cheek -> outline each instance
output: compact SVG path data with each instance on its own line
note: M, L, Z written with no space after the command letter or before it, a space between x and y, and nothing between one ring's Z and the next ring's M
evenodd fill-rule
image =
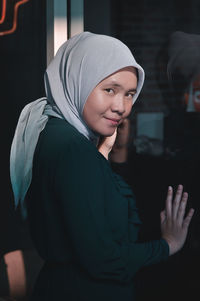
M85 122L90 126L94 124L98 119L101 112L101 106L99 105L99 101L98 97L94 97L96 96L92 94L88 99L84 107L83 111L83 115L82 115Z

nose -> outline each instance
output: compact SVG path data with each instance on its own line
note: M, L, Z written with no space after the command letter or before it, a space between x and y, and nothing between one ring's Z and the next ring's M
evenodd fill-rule
M118 95L113 101L112 103L111 110L114 112L118 113L119 115L123 115L125 111L125 103L124 98L125 97L121 96Z

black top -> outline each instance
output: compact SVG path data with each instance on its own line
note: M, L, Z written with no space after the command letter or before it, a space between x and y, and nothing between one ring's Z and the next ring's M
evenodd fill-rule
M133 301L134 296L133 279L136 273L141 267L158 262L167 258L169 253L168 245L163 239L142 243L137 242L138 229L141 223L130 187L125 183L121 177L113 172L109 163L91 142L66 121L54 117L49 119L48 123L40 135L34 157L32 183L27 195L28 214L32 239L41 257L48 262L44 267L38 280L33 298L33 300L58 300L58 296L67 300L78 300L99 301L114 300Z

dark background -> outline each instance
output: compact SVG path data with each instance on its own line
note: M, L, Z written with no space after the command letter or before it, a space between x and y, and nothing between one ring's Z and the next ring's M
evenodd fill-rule
M1 252L3 252L6 247L7 242L10 248L15 248L15 244L24 244L23 238L19 243L19 238L15 236L16 227L12 223L14 217L12 217L13 197L10 184L9 171L9 159L11 142L19 115L24 105L33 100L44 95L43 80L43 74L46 67L46 37L45 2L38 0L31 0L18 8L18 23L17 30L12 34L0 36L0 74L1 120L0 118L2 132L1 153L1 195L0 210L1 214L0 223L0 242L7 240L5 245L1 243ZM4 24L0 25L0 32L10 28L12 24L12 20L9 16ZM14 5L17 1L7 1L9 5L8 7L10 14L12 14Z
M11 231L15 231L15 227L11 227L12 221L9 217L11 209L13 205L13 198L10 185L9 170L9 159L11 142L19 115L24 105L33 100L44 95L43 82L43 74L46 67L46 39L45 8L44 1L36 0L31 0L18 8L18 23L17 30L12 34L0 36L0 74L1 120L1 131L2 135L1 146L1 195L0 210L1 214L0 223L0 232L3 236L10 227ZM9 17L4 24L0 25L0 31L10 28L13 20ZM9 5L9 12L12 13L14 5L17 1L7 1ZM7 237L12 234L6 234Z
M191 300L199 296L198 281L200 240L199 191L199 158L200 126L199 113L186 113L181 105L180 98L187 84L177 77L173 83L172 90L166 73L167 55L167 46L170 35L175 31L179 30L191 33L200 34L199 26L200 4L198 0L185 1L171 0L167 1L151 0L142 0L138 1L128 0L105 0L99 1L85 0L84 5L85 29L94 32L112 35L120 39L129 46L137 60L144 68L146 75L146 80L141 94L134 107L130 118L133 132L131 136L133 140L137 137L136 121L138 112L163 112L165 117L164 138L164 149L170 147L180 150L172 155L164 151L161 156L155 156L147 152L142 154L137 153L133 141L129 141L128 180L134 191L142 220L141 239L156 239L160 236L159 223L159 213L163 208L168 184L175 187L181 182L190 195L188 207L194 206L196 210L185 247L178 254L171 257L167 262L147 268L139 272L137 278L138 300L142 301L147 299L158 300ZM17 121L20 113L25 104L38 98L44 96L43 75L46 68L46 12L45 1L37 0L31 0L19 8L17 31L10 35L0 36L0 55L1 127L2 131L1 156L1 191L0 214L0 255L15 249L29 250L33 248L28 234L26 225L20 218L13 209L13 197L10 184L9 173L9 161L10 147ZM0 32L10 26L11 16L0 27ZM16 0L9 0L10 15Z
M178 72L171 83L167 76L168 49L170 36L176 31L181 31L193 34L200 34L199 24L200 4L198 0L185 1L173 0L166 1L152 0L144 0L136 1L128 0L122 1L118 0L102 1L100 11L101 18L106 20L107 26L98 18L99 10L95 9L89 12L91 0L86 0L87 8L85 12L86 18L86 29L92 31L105 34L110 34L122 40L132 51L136 59L144 68L146 76L145 83L141 93L133 108L130 118L132 127L131 140L129 146L129 155L127 171L128 175L128 180L136 196L139 211L143 224L141 231L141 239L155 239L160 237L160 212L163 208L168 185L172 185L175 190L178 184L184 184L184 190L189 192L188 208L194 207L196 211L191 224L188 237L184 248L177 254L169 258L167 262L143 269L137 276L138 300L191 300L199 298L199 283L198 276L200 265L200 224L199 203L200 199L199 184L200 158L200 114L196 112L187 113L182 103L183 94L187 90L190 80L187 73L181 76ZM139 154L133 142L137 137L137 115L141 112L163 112L164 116L163 143L163 153L156 156L147 150ZM110 17L108 22L108 14Z
M45 1L37 0L32 0L20 6L18 10L17 27L15 32L8 35L0 36L0 84L1 116L0 120L1 134L1 191L0 214L0 297L9 296L9 287L5 263L3 256L4 254L18 249L23 250L27 281L27 293L32 289L33 283L40 267L41 263L35 252L28 234L26 224L13 209L13 196L11 188L9 170L9 163L10 149L12 140L19 115L23 107L29 102L44 95L43 76L46 66L46 14ZM5 22L0 25L0 32L10 29L12 25L14 5L20 1L12 0L7 0L7 12ZM0 0L0 10L2 2Z

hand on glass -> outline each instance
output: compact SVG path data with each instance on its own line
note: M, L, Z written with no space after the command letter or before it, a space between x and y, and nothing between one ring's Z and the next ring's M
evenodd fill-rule
M194 209L191 208L186 215L186 208L188 197L188 193L183 191L183 186L179 185L176 192L174 199L173 198L173 190L171 186L168 187L168 193L167 193L165 209L161 213L161 226L162 238L166 240L169 246L169 254L171 255L179 251L183 246L185 242L187 236L189 224L190 224L192 217L194 213Z

